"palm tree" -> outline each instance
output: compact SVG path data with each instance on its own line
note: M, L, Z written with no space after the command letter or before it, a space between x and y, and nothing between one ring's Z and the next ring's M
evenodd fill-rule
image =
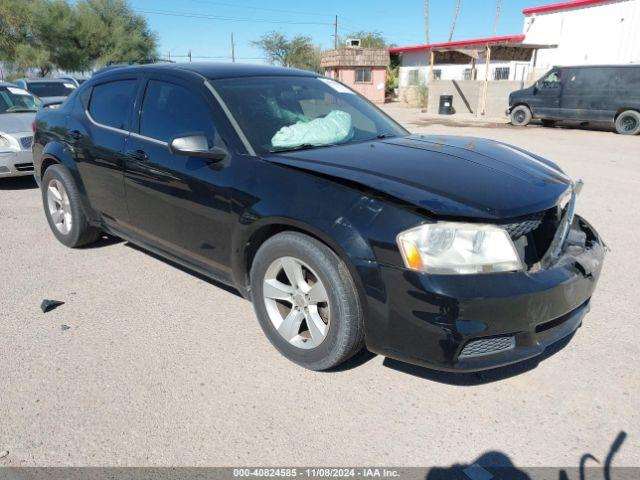
M451 27L449 38L449 42L451 42L454 34L455 28L457 21L461 3L461 0L457 0Z

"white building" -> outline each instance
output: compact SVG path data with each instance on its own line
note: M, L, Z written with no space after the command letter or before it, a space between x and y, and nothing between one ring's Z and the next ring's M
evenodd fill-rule
M552 67L558 65L613 64L640 63L640 0L574 0L526 9L523 34L435 44L390 48L390 54L400 54L399 82L400 90L428 83L433 80L509 80L527 83L537 78ZM490 58L488 68L484 61L488 54Z
M535 76L538 77L554 66L601 64L617 64L640 63L640 0L580 0L576 1L525 9L524 31L526 43L555 44L556 48L538 51L535 68Z

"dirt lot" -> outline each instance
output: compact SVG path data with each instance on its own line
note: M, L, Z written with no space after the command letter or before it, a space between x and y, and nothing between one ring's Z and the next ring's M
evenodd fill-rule
M0 346L1 390L0 451L9 450L0 466L37 465L442 465L480 463L511 463L517 466L576 466L587 452L602 462L620 431L628 435L614 459L614 466L640 466L640 353L638 326L640 276L636 247L640 247L640 138L622 137L609 132L563 129L422 125L414 110L389 109L415 132L491 137L529 149L558 162L571 176L585 180L578 208L599 230L611 248L588 318L568 344L537 362L477 375L442 374L369 355L352 362L346 370L330 373L311 373L288 362L272 348L260 330L250 304L231 292L123 242L105 241L90 249L70 250L57 243L45 223L38 191L29 180L0 180ZM46 315L39 307L44 297L67 302Z

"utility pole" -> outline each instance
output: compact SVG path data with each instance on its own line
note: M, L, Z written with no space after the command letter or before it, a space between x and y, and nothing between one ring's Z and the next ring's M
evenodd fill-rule
M335 15L334 30L334 49L338 49L338 15Z
M232 63L235 63L235 50L234 39L234 35L232 31L231 33L231 55Z
M192 56L191 49L189 49L188 54L189 63L193 62L192 61Z
M500 17L501 9L501 0L497 0L496 11L493 34L494 38L497 34L498 26Z
M430 44L429 23L429 2L428 0L424 0L424 8L425 26L426 44Z

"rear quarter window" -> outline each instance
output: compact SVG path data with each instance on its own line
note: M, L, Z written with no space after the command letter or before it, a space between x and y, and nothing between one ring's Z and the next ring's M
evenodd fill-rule
M129 79L131 80L117 80L96 85L93 89L90 100L88 110L90 115L97 123L111 127L120 129L124 129L128 117L136 94L137 80Z

